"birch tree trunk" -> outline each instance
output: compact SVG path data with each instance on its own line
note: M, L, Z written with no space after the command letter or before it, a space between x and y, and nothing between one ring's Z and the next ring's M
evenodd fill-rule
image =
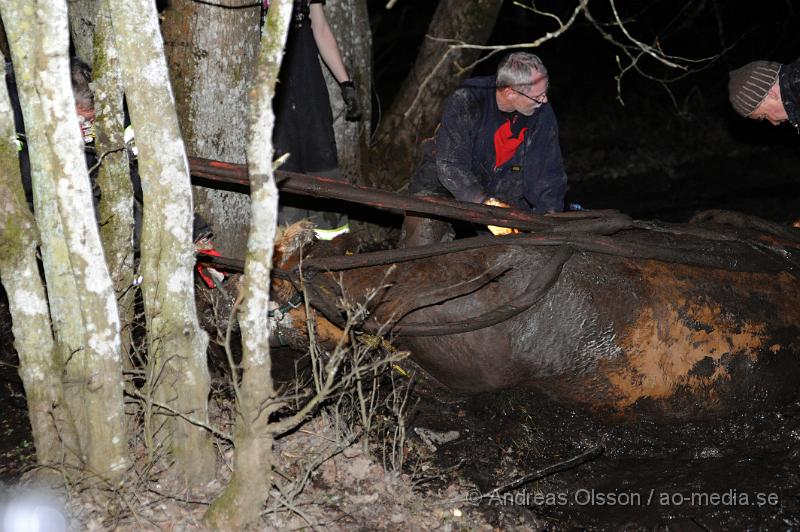
M9 41L23 116L28 128L25 139L29 149L34 205L40 237L40 247L47 286L47 295L58 354L56 360L63 365L65 374L64 387L69 408L77 427L85 427L84 399L83 395L85 383L88 379L83 348L83 328L77 290L71 269L51 179L42 175L51 176L56 172L48 155L50 147L43 128L34 127L29 124L42 124L44 120L41 108L34 99L22 98L22 94L35 94L33 79L34 48L37 37L33 30L23 28L33 26L34 4L23 5L19 2L11 3L0 3L0 12L7 30L6 34ZM86 445L86 432L79 429L82 452Z
M122 325L121 330L122 350L125 366L129 367L129 356L132 343L132 324L134 316L134 291L130 289L135 275L133 240L133 189L131 181L128 153L124 146L124 125L123 96L117 51L115 45L110 15L110 0L100 0L96 24L93 73L96 114L96 148L102 159L98 174L97 181L102 193L99 205L99 226L105 257L118 299L118 306Z
M157 401L167 408L166 433L160 436L173 454L179 471L192 483L206 482L213 476L215 457L207 430L172 414L177 412L201 424L208 424L207 400L210 387L206 358L207 334L199 328L196 312L193 281L194 249L191 236L193 211L188 163L180 132L167 70L156 7L152 0L113 0L111 13L124 86L139 153L138 161L144 196L144 206L141 249L141 267L150 359L155 365L149 384ZM166 419L159 415L151 420L150 434Z
M14 140L16 136L11 104L5 84L0 84L0 277L8 296L15 346L20 362L19 372L24 386L38 464L43 465L69 464L74 466L80 464L80 445L75 427L65 401L61 377L63 366L53 339L47 299L36 260L37 230L22 189L17 150Z
M334 119L333 127L336 140L340 171L354 183L367 184L365 180L370 133L372 80L372 38L366 0L331 0L324 6L326 18L338 42L342 58L357 89L357 93L363 110L363 116L359 122L349 122L345 120L345 107L338 84L322 62L322 68L328 88Z
M78 313L82 326L83 396L85 415L79 429L85 436L83 449L89 469L95 474L113 482L120 478L127 466L127 448L124 430L119 324L115 299L99 239L89 182L70 79L68 51L68 28L66 3L41 0L9 0L2 4L2 15L7 24L12 55L18 72L20 99L28 135L37 221L42 220L40 227L58 227L60 218L67 251L56 258L70 265L70 271L62 273L72 276L77 291ZM51 295L58 289L57 282L51 283L47 275ZM45 198L55 205L44 205Z
M99 0L67 0L68 6L70 33L75 50L76 55L87 63L91 63L94 53L93 48L95 27Z
M190 155L212 159L241 163L245 163L245 145L247 106L246 91L250 85L251 73L259 42L260 3L249 0L230 0L206 3L189 0L173 0L163 15L162 29L182 134ZM248 195L194 187L195 211L202 215L215 230L217 237L214 242L218 250L228 256L244 256L250 209Z
M242 292L243 304L239 321L242 333L242 354L243 377L237 396L237 413L235 433L234 470L227 488L209 508L204 518L207 525L217 530L240 530L259 517L271 483L273 434L268 430L270 415L275 408L267 406L276 395L272 379L267 314L274 239L277 225L278 193L272 168L274 114L271 106L292 8L292 0L274 0L270 8L259 53L258 62L249 96L250 105L247 150L251 189L252 221L249 234Z
M376 144L371 153L371 183L382 188L398 189L406 184L413 170L420 141L432 135L441 118L442 105L445 99L471 70L459 71L477 59L479 54L478 50L459 49L448 52L449 44L426 38L421 46L414 65L376 132ZM468 2L461 0L441 0L427 31L427 35L443 39L450 39L472 44L484 44L490 36L503 0L476 0Z

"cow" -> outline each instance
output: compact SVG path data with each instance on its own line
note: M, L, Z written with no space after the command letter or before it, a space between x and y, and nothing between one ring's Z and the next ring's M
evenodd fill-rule
M715 211L681 225L616 219L609 231L573 231L567 228L501 237L483 236L415 248L346 254L347 243L314 243L300 230L276 251L276 268L285 275L275 283L276 305L284 304L302 292L316 316L322 342L334 343L347 318L344 307L369 301L367 318L357 325L361 330L389 335L398 346L409 351L413 360L443 385L457 392L480 392L525 388L538 390L557 400L608 412L629 412L671 417L699 417L795 399L800 375L800 284L797 258L800 251L800 232L739 214ZM301 348L308 339L303 305L272 318L272 337Z

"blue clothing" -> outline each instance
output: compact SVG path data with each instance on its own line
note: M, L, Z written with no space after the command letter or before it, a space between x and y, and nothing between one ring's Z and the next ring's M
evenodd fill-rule
M496 101L496 76L469 78L445 101L441 124L436 133L432 146L428 146L426 161L412 180L410 191L417 194L438 193L435 181L458 200L479 203L490 197L496 198L514 207L538 213L562 212L566 185L566 179L558 136L558 125L551 105L546 103L537 108L531 116L499 111Z

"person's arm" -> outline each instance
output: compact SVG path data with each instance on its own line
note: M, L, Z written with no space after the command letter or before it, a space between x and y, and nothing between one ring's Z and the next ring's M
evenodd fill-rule
M309 7L313 35L321 57L339 84L346 109L345 119L349 121L359 121L362 115L361 106L357 96L355 84L351 81L343 61L335 38L325 17L321 3L312 3Z
M435 135L435 149L436 165L440 182L457 200L478 203L484 202L488 197L478 178L472 171L472 151L475 145L474 136L480 133L475 130L480 117L476 116L477 109L471 103L470 95L466 89L459 89L445 101L443 112L442 122Z
M322 5L318 3L313 3L309 5L312 31L316 43L321 57L330 70L337 82L340 83L351 80L342 59L335 37L325 17Z
M531 159L524 162L526 170L524 188L524 195L526 199L533 207L533 212L540 214L559 212L563 211L567 180L560 147L558 125L551 107L547 105L542 109L543 117L535 138L530 139L535 144L526 152Z

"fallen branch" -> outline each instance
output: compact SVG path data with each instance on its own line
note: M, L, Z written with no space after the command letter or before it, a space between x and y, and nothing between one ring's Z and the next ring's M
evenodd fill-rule
M572 458L546 467L524 476L510 483L497 487L490 491L473 498L469 501L477 505L483 499L497 496L553 474L571 469L595 459L602 455L605 449L603 445L600 444Z

